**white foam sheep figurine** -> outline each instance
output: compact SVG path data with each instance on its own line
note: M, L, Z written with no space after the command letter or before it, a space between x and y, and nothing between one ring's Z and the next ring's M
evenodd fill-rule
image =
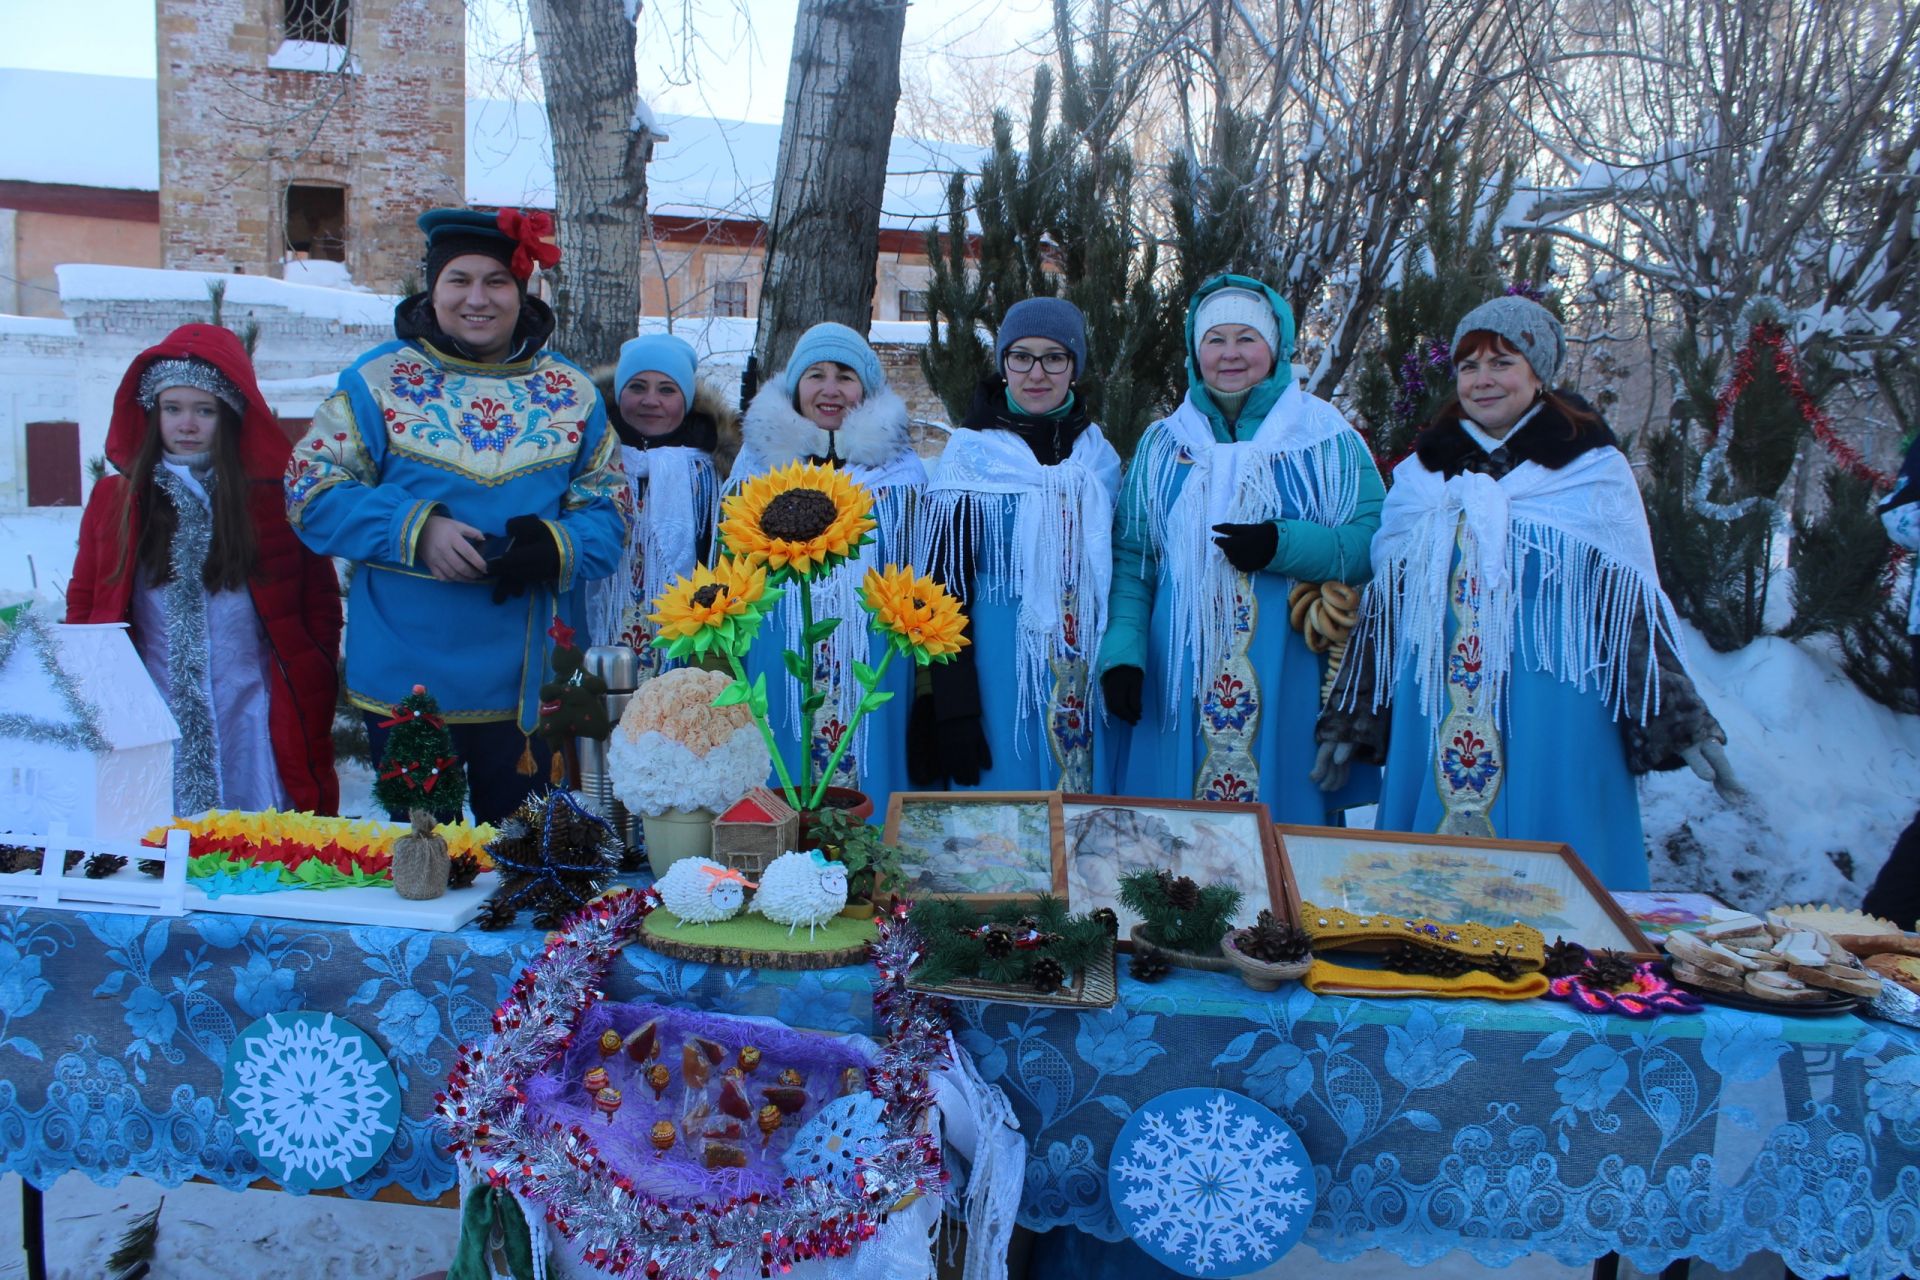
M808 926L810 941L816 927L832 919L846 905L848 886L845 866L829 861L818 852L784 852L764 869L751 908L774 922L788 924L790 938L801 924Z
M744 889L756 887L738 871L706 858L691 857L676 862L654 883L665 907L677 917L676 928L686 923L708 924L722 922L738 914L744 904Z

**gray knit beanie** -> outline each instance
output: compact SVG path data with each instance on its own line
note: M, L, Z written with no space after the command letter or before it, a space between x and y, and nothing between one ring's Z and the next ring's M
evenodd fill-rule
M1056 342L1070 353L1073 359L1075 377L1082 375L1086 365L1085 319L1079 308L1064 299L1053 297L1033 297L1018 302L1009 308L999 328L996 344L996 363L1004 369L1005 354L1013 343L1024 338L1037 338Z
M1565 360L1567 348L1562 324L1544 307L1518 294L1493 299L1473 309L1458 322L1451 345L1457 351L1466 335L1476 331L1489 331L1505 339L1524 357L1545 389L1553 389L1555 378Z

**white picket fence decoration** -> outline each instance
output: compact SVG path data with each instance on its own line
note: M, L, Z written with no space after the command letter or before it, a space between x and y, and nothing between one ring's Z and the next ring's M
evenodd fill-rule
M33 907L84 912L178 916L185 915L184 895L189 851L189 832L178 828L169 830L164 850L129 841L68 835L66 824L53 823L44 835L0 832L0 844L40 849L43 853L41 870L0 874L0 906ZM113 876L90 880L83 873L84 858L69 874L64 869L66 852L77 849L88 857L100 852L129 858L129 865ZM139 859L164 859L164 874L157 879L134 870Z

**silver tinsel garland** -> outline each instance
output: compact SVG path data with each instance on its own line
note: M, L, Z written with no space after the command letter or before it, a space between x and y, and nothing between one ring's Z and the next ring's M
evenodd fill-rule
M933 1101L929 1072L946 1061L945 1016L935 1000L906 989L906 973L920 952L902 909L882 921L872 954L877 973L873 1005L886 1033L869 1085L883 1103L887 1142L855 1169L852 1189L814 1177L785 1180L781 1194L682 1204L655 1199L601 1158L591 1137L580 1126L534 1125L528 1120L522 1084L566 1050L585 1011L600 999L607 967L660 899L650 890L628 891L595 901L572 917L516 982L493 1019L493 1033L461 1048L436 1107L452 1148L499 1186L545 1206L547 1221L575 1242L586 1261L628 1280L715 1280L738 1262L749 1259L762 1277L784 1272L799 1260L844 1256L873 1235L900 1201L944 1187L939 1147L923 1129Z
M177 513L177 525L169 548L171 577L162 592L167 634L168 703L181 733L174 749L174 813L195 814L222 806L222 786L218 765L217 728L211 706L206 588L202 582L212 539L212 511L169 467L155 467L154 479L166 492Z
M0 711L0 738L17 738L44 745L78 749L102 756L112 749L99 725L100 709L84 697L73 677L58 665L58 650L45 622L34 608L22 610L12 627L0 632L0 670L5 667L24 638L32 636L38 648L40 663L49 684L74 717L74 724L61 724L9 710Z

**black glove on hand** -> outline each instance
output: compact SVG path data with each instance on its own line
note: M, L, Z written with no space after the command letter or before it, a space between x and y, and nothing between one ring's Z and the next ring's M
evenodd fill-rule
M969 716L938 722L936 734L936 754L940 771L956 785L977 787L984 771L992 767L991 753L981 717Z
M1241 572L1252 573L1261 570L1271 563L1278 546L1278 528L1272 521L1255 523L1223 523L1214 525L1215 542L1232 566Z
M1144 671L1139 666L1115 666L1101 676L1102 691L1107 710L1117 718L1129 724L1138 724L1142 716L1143 705Z
M507 522L506 531L513 539L513 546L496 561L491 562L494 580L492 599L496 605L511 597L521 597L530 586L557 581L560 573L560 551L554 535L540 518L529 515L514 517Z
M916 787L929 788L936 786L943 780L938 760L938 730L933 696L927 692L916 696L911 704L907 726L907 770L909 779Z

